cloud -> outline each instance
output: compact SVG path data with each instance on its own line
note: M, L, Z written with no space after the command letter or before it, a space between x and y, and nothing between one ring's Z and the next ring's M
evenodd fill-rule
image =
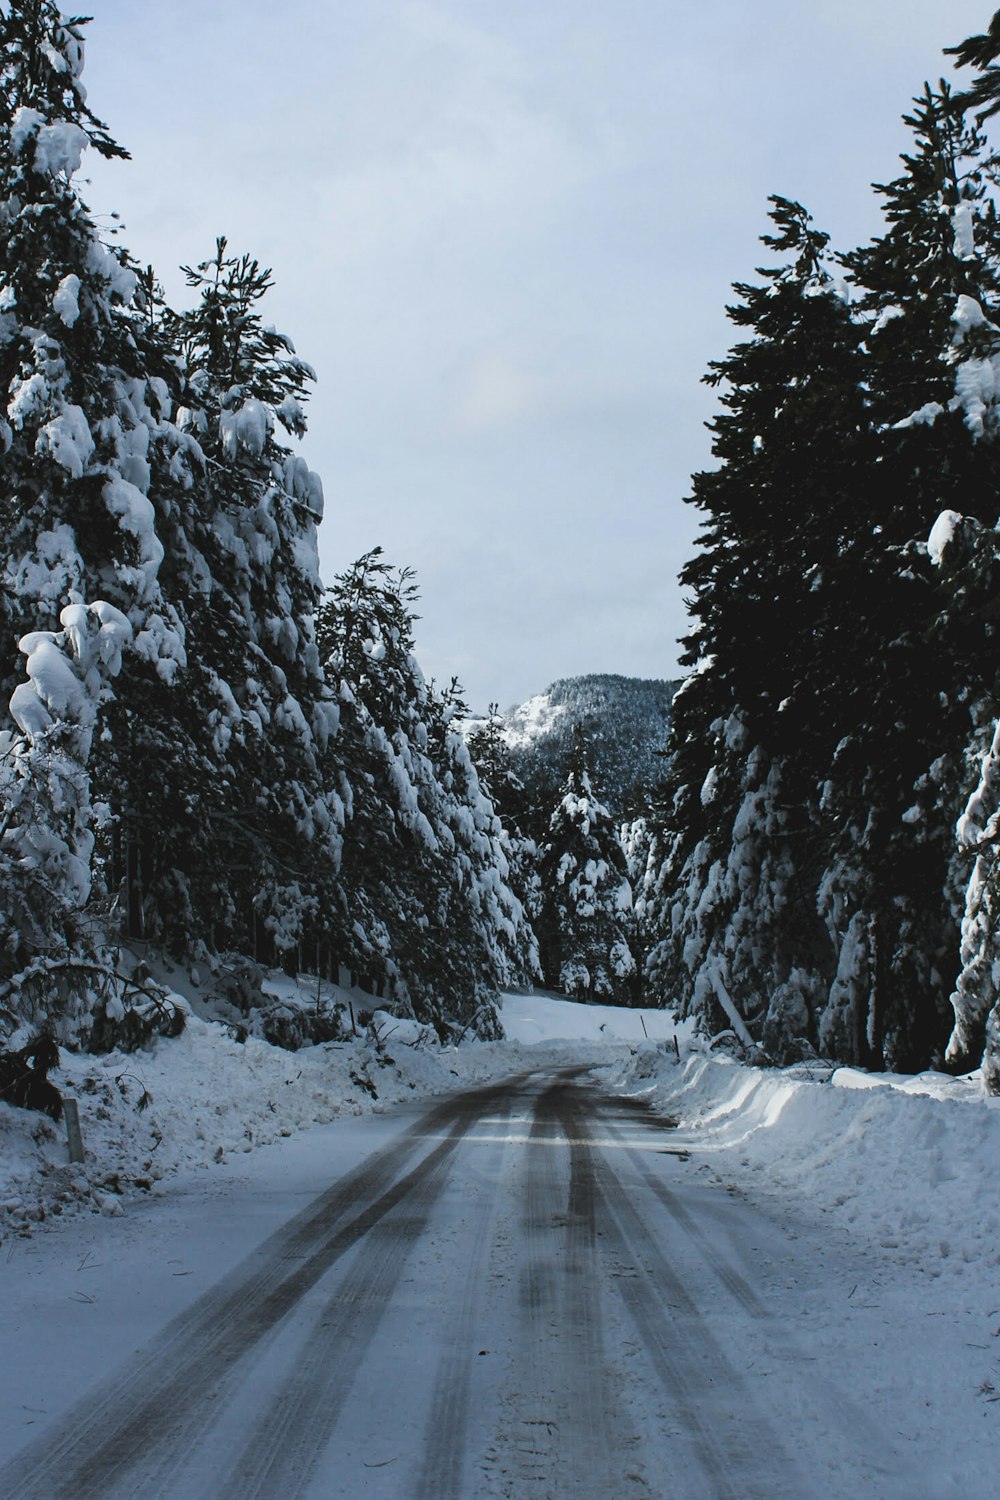
M767 193L797 195L843 248L878 231L878 208L867 183L892 176L903 137L898 118L923 78L945 68L939 49L986 24L981 0L843 0L835 7L802 6L801 0L715 0L706 5L663 4L663 0L283 0L171 0L155 17L133 0L93 0L86 80L94 107L135 156L132 164L89 162L95 208L123 211L128 248L155 266L175 299L185 295L175 264L203 259L221 231L275 268L270 317L319 371L305 456L324 475L329 501L320 554L329 574L378 541L396 562L416 564L424 592L420 637L426 671L444 679L457 664L476 702L522 699L560 675L601 668L669 676L684 616L675 572L690 552L697 518L682 504L692 470L711 464L704 422L716 406L699 377L737 336L723 315L731 284L761 262Z

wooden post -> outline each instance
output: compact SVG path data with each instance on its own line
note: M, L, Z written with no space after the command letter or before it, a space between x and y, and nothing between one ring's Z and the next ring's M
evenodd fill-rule
M82 1163L84 1159L84 1150L80 1124L78 1100L74 1097L64 1097L63 1103L69 1158L70 1163Z

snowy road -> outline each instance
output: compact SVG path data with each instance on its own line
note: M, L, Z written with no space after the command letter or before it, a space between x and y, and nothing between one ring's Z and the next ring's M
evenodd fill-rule
M780 1223L704 1177L670 1124L604 1092L599 1070L564 1069L532 1073L369 1124L369 1153L238 1260L233 1249L271 1228L256 1185L230 1195L219 1233L220 1278L177 1313L135 1353L107 1326L110 1379L84 1370L82 1400L51 1415L7 1466L0 1490L5 1500L288 1500L367 1496L391 1500L570 1500L805 1500L809 1497L936 1500L954 1491L906 1450L915 1440L912 1382L865 1389L866 1364L834 1368L831 1286L852 1315L854 1348L886 1342L884 1319L850 1299L849 1279L867 1273L788 1222ZM129 1274L124 1244L118 1277Z

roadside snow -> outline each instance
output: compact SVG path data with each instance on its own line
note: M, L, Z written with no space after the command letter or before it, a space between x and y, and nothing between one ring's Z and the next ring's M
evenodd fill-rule
M378 1000L324 985L324 999L353 1005L357 1016L375 1014L354 1038L286 1051L211 1019L197 982L182 986L189 1017L185 1033L138 1052L97 1057L66 1054L53 1080L62 1093L79 1098L86 1155L83 1166L69 1166L63 1130L41 1115L0 1105L0 1244L34 1232L42 1222L79 1210L116 1216L145 1195L160 1196L177 1173L205 1172L302 1131L541 1066L582 1063L610 1068L612 1085L680 1121L671 1142L756 1198L792 1201L934 1279L960 1277L973 1270L993 1278L1000 1263L1000 1202L993 1187L1000 1150L1000 1100L983 1097L976 1075L959 1080L932 1073L913 1078L828 1069L761 1070L706 1052L687 1026L676 1027L665 1012L581 1004L539 995L505 995L502 1015L507 1041L442 1047L430 1029L376 1010ZM316 983L275 976L266 985L277 999L302 1006Z
M470 1038L458 1046L441 1047L433 1030L379 1011L380 1002L362 992L323 983L322 1002L355 1008L358 1036L288 1051L252 1036L237 1040L239 1013L209 1000L209 984L158 964L157 973L189 1015L184 1033L135 1052L95 1056L62 1052L62 1067L50 1076L62 1095L78 1098L86 1156L84 1165L69 1165L63 1127L36 1113L0 1104L0 1247L14 1236L32 1235L40 1224L80 1210L117 1216L137 1197L162 1194L166 1183L182 1171L201 1171L316 1126L385 1109L401 1101L437 1095L507 1075L525 1066L523 1045L568 1040L574 1062L584 1042L586 1059L608 1058L610 1041L643 1037L640 1013L533 997L505 997L503 1012L510 1041L486 1044ZM295 980L275 972L265 983L269 997L301 1010L314 1002L315 979ZM673 1026L662 1012L642 1011L650 1037L672 1035ZM566 1045L546 1050L559 1062L567 1055Z
M679 1120L674 1146L688 1150L757 1199L766 1195L809 1204L853 1238L880 1247L889 1260L917 1265L932 1279L984 1274L992 1282L1000 1262L1000 1204L995 1191L996 1162L1000 1159L1000 1099L984 1097L978 1075L955 1079L939 1073L910 1077L865 1074L849 1068L762 1070L694 1051L680 1063L661 1049L646 1045L615 1070L615 1086Z
M382 1111L388 1103L475 1083L491 1071L478 1046L445 1049L383 1028L384 1039L365 1029L356 1039L287 1051L252 1037L237 1042L229 1027L191 1015L180 1038L159 1040L143 1051L96 1056L63 1054L63 1067L50 1076L62 1095L78 1097L86 1155L85 1165L70 1167L62 1129L42 1115L0 1104L0 1236L29 1233L37 1223L80 1207L115 1214L129 1197L159 1190L162 1182L184 1168L203 1169L305 1129L347 1116Z

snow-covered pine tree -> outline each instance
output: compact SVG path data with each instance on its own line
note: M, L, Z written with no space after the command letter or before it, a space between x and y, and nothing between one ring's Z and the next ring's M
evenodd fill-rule
M48 1029L69 1042L88 1029L94 1000L111 974L82 915L91 892L91 862L97 813L91 802L90 753L99 710L122 666L122 651L133 635L126 616L103 601L86 607L72 590L60 614L60 631L34 631L20 638L27 679L11 695L10 712L15 728L0 730L0 805L4 811L0 844L0 1027L7 1036L20 1026Z
M123 252L112 252L103 244L72 180L88 145L106 156L124 156L85 104L81 23L65 21L50 0L14 0L0 16L0 304L0 368L6 408L0 434L6 451L2 500L4 580L10 618L3 653L4 683L17 675L16 635L31 625L55 627L69 588L92 598L98 593L143 620L158 599L158 572L163 553L148 492L150 440L157 430L165 389L149 376L136 293L138 281Z
M551 814L540 860L541 906L537 930L545 983L577 998L606 998L626 1001L635 997L636 967L633 951L633 902L624 853L612 814L597 797L591 784L586 740L577 731L560 797Z
M995 668L997 632L996 601L1000 570L996 527L970 514L964 497L956 493L936 520L928 539L928 551L942 581L941 634L965 646L963 663L954 678L970 701L974 728L968 742L967 800L957 828L956 874L964 890L958 972L951 998L955 1021L945 1054L948 1065L962 1072L981 1064L986 1090L1000 1094L1000 872L997 851L1000 816L1000 730L1000 681ZM977 458L993 475L992 491L1000 491L1000 465L998 395L1000 388L1000 323L996 295L983 297L960 294L953 311L954 394L949 404L961 412L978 449ZM971 38L951 51L962 65L974 65L980 73L958 104L977 110L980 123L1000 108L1000 12L984 36ZM982 253L982 225L965 225L965 250Z
M762 240L783 262L759 271L760 282L737 285L730 320L751 335L710 367L706 382L721 389L722 412L711 423L717 468L694 477L692 502L706 514L700 553L683 571L695 626L685 644L691 674L674 698L666 775L653 806L650 862L640 899L650 987L658 1000L699 1016L709 1030L732 1027L734 1008L778 1057L792 1056L816 1040L815 1013L822 999L830 948L814 908L819 851L817 789L838 736L830 693L857 583L853 559L865 523L871 442L861 383L861 346L843 285L827 258L827 236L815 229L802 206L776 196L769 211L775 229Z
M514 766L513 758L504 731L504 719L496 702L488 706L486 718L468 735L467 745L482 788L489 799L501 823L501 838L510 870L510 886L520 903L530 926L534 926L539 913L540 887L538 870L539 850L537 842L527 831L531 816L528 793L524 783Z
M957 827L957 871L965 890L957 977L951 997L954 1024L945 1055L948 1066L963 1072L981 1065L987 1091L1000 1094L1000 862L997 851L1000 840L1000 683L996 681L982 708L992 707L994 722L990 743L983 732L969 740L969 794ZM1000 552L995 529L948 511L938 518L929 538L930 556L941 570L949 604L963 622L974 620L980 631L984 656L995 660L997 584L1000 579Z
M851 633L838 660L838 741L822 799L831 857L821 882L821 903L838 955L837 974L820 1030L824 1051L903 1069L925 1066L942 1052L948 1029L948 995L959 924L951 878L951 831L963 801L964 760L979 672L959 631L941 629L940 602L924 542L941 505L959 504L975 517L995 516L996 471L973 439L980 417L973 390L956 400L955 365L972 355L981 335L968 325L970 309L993 305L997 294L997 219L982 177L982 136L963 122L944 83L937 91L927 87L905 119L915 138L899 177L879 188L887 227L881 238L843 258L865 327L867 396L878 440L870 514L856 553L858 591Z
M537 945L528 914L512 879L510 842L486 790L482 786L460 726L469 714L455 679L444 692L432 692L432 712L429 723L429 755L440 791L440 841L445 854L444 875L443 929L460 939L456 992L471 991L479 996L479 1012L485 1017L498 989L535 980L540 972ZM454 938L442 951L442 959L455 964Z
M198 303L186 313L163 310L159 326L175 360L179 425L195 453L197 469L185 538L192 582L184 598L189 646L178 738L184 753L177 757L159 796L174 815L167 834L142 800L133 797L125 817L140 847L147 919L167 937L195 936L214 948L233 947L286 955L325 927L325 908L338 861L343 808L340 793L325 775L324 758L338 722L338 710L326 687L315 637L314 614L320 595L316 535L323 507L321 482L279 433L299 437L305 432L304 398L313 374L286 337L264 324L260 305L272 283L271 272L247 255L232 255L221 237L212 258L185 272Z
M339 875L334 888L336 901L328 920L336 958L370 991L401 1001L408 999L399 934L409 929L418 934L422 915L419 904L410 905L408 890L421 845L431 848L435 837L421 810L409 764L409 734L418 722L425 688L412 655L412 606L415 590L409 573L395 574L377 547L335 578L322 599L317 622L320 653L340 717L336 760L347 814Z
M412 1007L416 1015L443 1028L454 1019L485 1034L496 1033L494 1002L499 987L531 966L532 935L510 887L501 827L482 789L457 725L463 710L455 694L441 696L426 684L413 653L415 587L410 570L394 571L376 548L333 582L318 617L320 646L342 719L336 749L348 809L333 925L338 958L370 987Z
M0 440L5 455L0 490L0 707L15 766L6 788L18 799L3 820L9 850L18 842L18 821L31 806L41 840L45 816L57 820L51 835L89 867L91 840L87 830L92 778L101 779L106 735L94 735L93 714L108 701L107 680L87 659L85 622L99 609L125 622L114 656L127 636L129 664L117 691L127 692L130 677L144 672L173 677L185 657L180 622L164 600L158 575L164 553L150 492L154 455L173 440L165 415L166 386L150 368L150 347L137 293L137 279L124 253L105 246L74 184L75 173L88 146L106 157L126 155L88 107L83 82L83 21L63 18L52 0L11 0L0 12L0 378L4 394ZM27 731L6 707L21 672L19 641L44 642L43 656L79 678L82 692L94 694L89 708L75 692L64 697L68 718L64 727L54 699L47 708L53 724ZM65 930L67 884L54 878L51 913L36 909L36 920L63 952L75 941ZM36 774L47 758L66 787L73 828L64 827L54 780L25 800L27 766ZM27 953L8 944L6 963L18 967ZM81 900L90 880L81 868L72 884Z

